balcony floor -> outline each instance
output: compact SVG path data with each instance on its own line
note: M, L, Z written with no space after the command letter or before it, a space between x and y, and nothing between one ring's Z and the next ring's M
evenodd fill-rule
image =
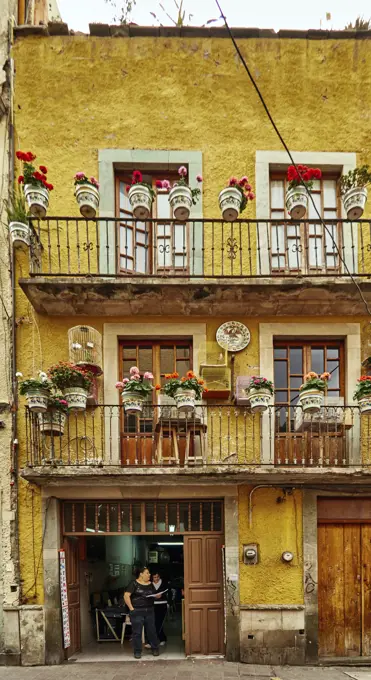
M220 316L234 314L244 316L274 315L278 316L297 315L334 315L351 316L365 314L365 308L356 287L350 277L338 276L309 276L238 278L202 279L171 277L101 277L97 276L71 277L57 275L53 277L37 276L19 279L19 284L37 312L50 315L87 316L96 315L98 308L100 315L109 317L129 315L150 315ZM367 303L371 305L371 280L364 277L356 277Z

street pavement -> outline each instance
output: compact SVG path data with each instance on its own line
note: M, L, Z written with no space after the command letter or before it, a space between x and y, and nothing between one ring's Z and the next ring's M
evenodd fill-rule
M240 678L247 680L251 678L255 680L371 680L371 666L367 667L358 666L354 667L299 667L295 666L289 667L265 666L226 662L221 660L197 660L165 661L160 658L153 660L145 660L122 663L118 662L96 663L68 663L58 666L28 667L0 667L0 680L158 680L234 680Z

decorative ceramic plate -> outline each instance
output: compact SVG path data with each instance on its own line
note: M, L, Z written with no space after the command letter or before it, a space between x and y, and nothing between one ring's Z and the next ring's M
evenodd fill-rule
M250 342L250 330L243 324L236 321L230 321L221 325L218 329L216 335L216 339L219 346L231 352L238 352L245 348Z

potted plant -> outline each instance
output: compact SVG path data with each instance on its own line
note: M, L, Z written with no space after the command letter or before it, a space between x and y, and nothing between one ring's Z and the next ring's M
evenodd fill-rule
M129 415L136 415L142 412L143 408L143 404L153 389L153 385L149 382L153 380L153 375L149 372L145 372L143 376L140 375L139 368L135 366L130 368L130 378L125 378L121 381L117 382L115 386L121 391L122 402L124 406L125 413Z
M52 385L48 378L47 374L41 371L38 374L38 378L32 378L21 381L19 385L19 392L21 395L26 397L27 405L31 412L40 413L46 412L48 405L48 400L51 394L52 389ZM23 377L22 373L17 372L15 377L20 378Z
M204 381L196 376L191 369L184 377L180 378L177 372L170 374L165 374L165 378L167 381L161 389L161 385L156 385L156 389L158 390L162 389L163 393L175 400L178 410L185 413L192 413L195 407L195 401L201 399L203 392L209 391L204 386Z
M252 376L248 385L245 391L250 401L251 412L262 413L266 411L269 405L269 403L274 392L274 387L272 382L266 378L258 376Z
M51 367L48 372L49 377L54 386L60 390L65 398L69 409L78 412L84 411L86 407L88 395L92 385L93 379L93 375L88 371L69 362L61 362Z
M18 176L18 183L24 185L24 194L31 213L38 218L44 218L46 214L49 203L49 192L53 190L53 185L47 182L47 169L44 165L40 165L38 171L32 163L37 157L31 152L16 151L16 157L23 162L23 174Z
M13 192L8 201L5 201L5 206L8 219L10 238L15 247L19 247L26 250L30 245L30 228L28 224L26 202L23 194L18 191L17 192Z
M60 396L52 395L48 397L48 408L46 413L38 413L39 428L41 432L49 434L52 436L57 435L63 436L66 419L66 415L68 412L68 406L67 401Z
M135 170L132 174L132 180L131 185L127 185L126 189L129 201L132 208L134 217L141 220L144 220L149 218L151 211L151 207L155 196L155 192L150 184L143 182L143 178L142 174L139 170Z
M178 169L179 179L174 183L172 189L169 180L156 180L156 187L159 189L164 189L169 191L169 201L173 214L174 218L180 221L185 221L189 218L191 206L196 204L201 194L201 191L198 187L193 189L190 188L186 180L187 174L187 170L185 166L182 166ZM202 183L202 175L196 175L197 182Z
M299 404L302 408L303 412L309 414L314 414L319 412L324 403L324 395L326 391L328 380L331 378L330 373L325 372L320 375L314 372L309 372L304 378L304 382L300 387Z
M314 169L298 163L297 167L298 171L294 165L289 166L287 171L288 189L286 195L286 207L291 218L297 220L303 218L307 210L308 198L308 192L312 189L314 180L322 178L322 171L318 168Z
M365 375L358 378L356 389L354 393L354 397L358 402L361 414L367 415L371 414L371 375Z
M371 182L371 173L367 164L350 171L345 175L341 176L340 181L340 191L345 211L347 214L347 218L352 221L360 218L363 214L368 194L367 187Z
M77 172L74 178L75 190L75 195L81 214L87 219L91 219L95 217L99 206L100 197L99 190L99 182L93 177L88 178L83 172Z
M227 188L223 189L219 194L219 206L222 212L223 221L231 222L235 221L238 217L238 215L244 211L248 202L254 200L255 196L253 192L247 176L243 176L239 181L236 177L231 177L228 182Z

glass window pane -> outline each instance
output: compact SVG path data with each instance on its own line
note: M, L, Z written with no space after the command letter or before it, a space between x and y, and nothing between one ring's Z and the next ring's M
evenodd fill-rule
M165 503L157 503L157 531L160 532L165 532L166 530L166 525L165 518L166 520L165 507Z
M120 503L120 507L121 527L121 531L124 532L128 532L130 527L129 520L129 504L127 503Z
M330 359L335 359L339 357L339 353L340 351L338 347L327 347L327 358Z
M290 388L299 388L301 385L303 381L303 378L301 377L291 377L290 380ZM291 394L292 396L292 391Z
M138 366L141 373L147 372L152 372L152 347L139 347L138 356L139 354L139 361L138 359L139 366Z
M110 532L117 532L118 530L118 506L117 502L109 505L110 530Z
M337 204L337 197L336 180L330 179L324 179L323 184L324 204L326 208L336 208Z
M178 268L186 269L187 265L187 255L186 253L183 255L176 255L174 259L174 265L177 269Z
M171 217L171 211L167 192L161 193L161 192L157 194L157 217L166 219Z
M220 502L216 502L213 504L214 516L214 531L221 531L222 527L222 505Z
M316 348L311 347L311 366L310 370L311 370L319 374L323 373L325 369L324 366L324 347Z
M275 402L278 403L286 403L288 400L288 393L285 389L285 391L280 390L275 392Z
M314 191L320 191L321 189L321 184L320 180L315 179L313 180L312 189Z
M287 387L287 361L275 361L274 366L274 383L277 388L282 388Z
M132 210L129 201L127 192L125 191L126 183L124 182L120 182L120 209L132 213Z
M311 267L322 267L323 263L322 244L322 238L317 238L311 237L309 240L309 263Z
M87 503L86 506L86 530L90 532L95 532L95 504L93 503Z
M137 532L141 531L141 507L140 503L136 503L132 504L132 530L133 532Z
M147 261L147 251L146 249L139 246L137 246L136 253L136 272L141 273L146 273L147 267L146 265Z
M180 503L179 511L180 519L180 531L181 533L187 531L188 531L188 503Z
M188 345L186 346L177 346L176 349L176 357L179 358L189 358L190 356L190 349Z
M72 532L72 503L65 503L64 506L64 530L67 532Z
M83 503L75 503L75 531L78 532L83 532L84 530L84 516Z
M209 502L203 502L202 505L202 527L203 531L211 531L211 503Z
M308 199L308 213L309 219L318 219L318 215L315 210L312 201ZM319 213L321 215L322 210L321 205L321 196L320 194L312 193L312 197Z
M178 362L177 360L177 365L176 369L180 376L182 376L186 374L189 369L190 371L190 360L179 360Z
M146 531L154 531L154 504L152 503L147 502L145 503L146 515Z
M327 369L330 374L331 374L331 378L329 381L329 388L334 389L340 388L339 387L339 382L340 378L339 373L339 362L337 361L328 361L327 365Z
M136 348L135 346L125 347L124 345L123 350L123 358L131 359L135 359L136 361Z
M271 180L271 209L278 208L283 208L284 204L284 184L283 180Z
M175 234L175 248L176 252L185 252L186 248L186 226L184 225L180 225L176 224L174 228Z
M160 370L161 374L166 373L171 373L175 370L174 363L174 351L172 347L160 347Z
M191 530L194 531L199 531L200 529L200 503L198 502L192 502L191 505Z
M170 525L175 526L175 530L177 530L177 504L175 503L169 503L168 506L168 515L169 531L170 529Z
M283 225L276 225L278 226L272 225L272 251L275 253L280 253L284 252L285 248L285 233Z
M129 256L133 256L133 230L127 227L120 227L120 251L122 255Z
M172 260L171 243L170 239L163 239L159 238L157 242L157 259L159 267L170 266Z
M287 356L287 348L274 348L274 358L286 358Z
M296 348L290 348L289 354L290 362L290 374L298 374L302 375L303 371L303 350L300 346Z
M106 503L101 503L103 504L98 504L98 531L101 532L106 532L107 530L107 507Z

